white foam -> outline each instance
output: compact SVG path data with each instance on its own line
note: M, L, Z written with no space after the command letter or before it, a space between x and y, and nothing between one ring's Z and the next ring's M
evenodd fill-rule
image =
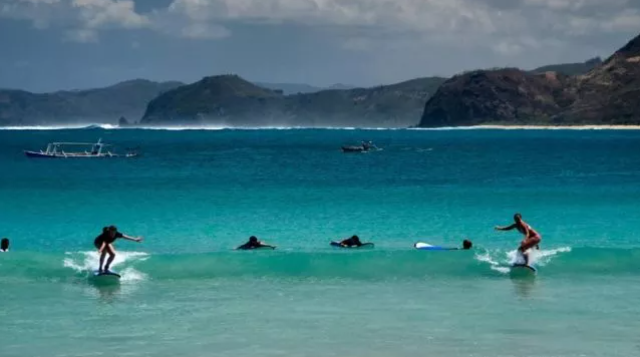
M51 126L8 126L0 127L0 130L22 130L26 131L43 130L57 130L92 129L106 129L104 130L120 129L120 127L116 125L110 124L82 124L80 125L67 125L59 126L55 125Z
M146 275L127 265L137 261L146 261L149 257L148 253L138 252L117 251L116 257L110 267L117 271L119 270L122 276L122 281L133 281L146 279ZM84 252L67 252L63 262L63 266L74 270L78 272L89 273L97 269L99 265L99 256L97 251L86 251ZM116 269L116 267L121 267L122 270Z
M488 263L491 269L503 273L507 273L510 271L509 266L515 263L523 263L521 254L519 254L517 249L505 252L500 250L490 251L488 250L482 253L476 253L475 257L478 261ZM545 266L559 254L571 252L571 247L562 247L560 248L545 250L537 250L533 249L529 251L529 263L538 266Z

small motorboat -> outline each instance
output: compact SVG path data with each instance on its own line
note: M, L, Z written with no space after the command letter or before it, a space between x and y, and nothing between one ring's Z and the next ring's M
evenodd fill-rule
M352 152L356 153L368 151L368 149L362 146L343 146L342 149L343 152L348 153L352 153Z
M139 156L137 152L128 152L124 155L118 154L108 150L105 150L106 147L110 147L112 145L103 144L101 139L96 143L57 142L47 144L46 150L34 151L24 151L25 155L30 158L116 158L120 157L125 158L130 158ZM84 146L91 150L77 151L65 151L70 147L76 147L79 146Z
M382 150L377 147L370 141L369 142L365 142L363 141L361 145L353 146L342 146L342 151L345 153L362 153L372 151L377 151Z

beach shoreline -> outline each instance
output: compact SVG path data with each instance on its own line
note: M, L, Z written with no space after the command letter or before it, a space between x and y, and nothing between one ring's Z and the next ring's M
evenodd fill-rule
M484 129L507 130L640 130L640 125L567 125L561 126L539 125L480 125L476 126L471 126L466 128Z

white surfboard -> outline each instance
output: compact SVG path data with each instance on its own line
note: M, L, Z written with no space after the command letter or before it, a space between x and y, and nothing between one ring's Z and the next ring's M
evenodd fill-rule
M436 246L426 243L422 242L418 242L414 244L414 248L420 250L450 250L448 249L440 246Z

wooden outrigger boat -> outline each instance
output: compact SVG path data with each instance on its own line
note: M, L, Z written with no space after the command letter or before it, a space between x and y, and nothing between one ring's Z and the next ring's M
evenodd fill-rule
M101 139L96 143L57 142L47 144L46 150L34 151L24 151L25 155L30 158L116 158L121 157L128 158L135 157L139 154L135 152L129 152L125 155L121 155L108 150L107 148L113 146L111 145L102 143ZM74 147L78 146L83 146L91 149L90 150L78 151L66 151L65 148Z

